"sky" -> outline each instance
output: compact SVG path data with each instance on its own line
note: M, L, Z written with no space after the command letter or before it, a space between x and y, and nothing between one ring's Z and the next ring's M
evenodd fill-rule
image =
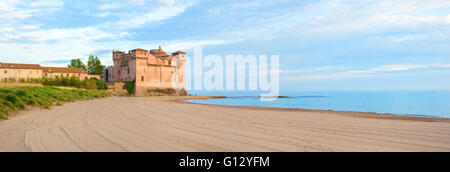
M450 0L256 0L252 1L236 0L94 0L1 0L0 5L0 62L37 63L46 66L66 66L71 58L81 58L85 61L90 54L100 57L103 64L112 65L112 50L129 50L137 48L154 49L160 45L168 52L182 50L191 55L194 47L202 47L205 55L212 54L224 55L235 54L264 54L280 56L280 90L304 91L381 90L450 90Z

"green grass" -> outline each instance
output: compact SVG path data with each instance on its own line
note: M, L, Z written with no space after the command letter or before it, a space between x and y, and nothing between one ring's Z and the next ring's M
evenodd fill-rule
M38 78L25 79L21 78L22 79L8 78L0 79L0 84L7 84L6 87L2 85L2 88L11 88L15 88L15 86L20 86L23 84L29 84L31 85L28 87L44 85L42 86L55 86L68 87L79 88L90 89L107 90L109 86L105 83L96 78L91 78L83 79L83 80L79 78L74 76L70 77L61 77L57 76L54 78L50 78L46 77ZM9 90L5 90L3 91L7 91ZM37 84L35 85L32 84ZM22 93L17 93L20 94Z
M94 89L103 90L107 90L109 86L105 83L101 81L96 78L93 78L81 80L77 77L60 77L50 78L44 77L40 79L40 83L45 86L60 86L77 88Z
M125 81L123 82L125 85L129 96L130 94L130 97L133 93L134 89L135 81Z
M114 95L108 91L98 90L74 89L62 89L53 87L49 87L20 87L16 88L0 89L0 119L8 119L7 115L12 112L26 109L28 107L39 107L47 109L50 109L51 106L62 106L66 102L71 102L81 100L88 100L96 98L101 98L106 97Z
M9 118L5 116L6 115L0 114L0 120L7 120Z

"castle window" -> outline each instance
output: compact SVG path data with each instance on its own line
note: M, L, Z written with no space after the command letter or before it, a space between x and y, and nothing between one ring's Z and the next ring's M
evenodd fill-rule
M141 80L143 83L144 79L144 76L141 76Z
M130 74L130 70L131 69L127 68L128 74Z
M4 73L6 74L7 72L5 69Z

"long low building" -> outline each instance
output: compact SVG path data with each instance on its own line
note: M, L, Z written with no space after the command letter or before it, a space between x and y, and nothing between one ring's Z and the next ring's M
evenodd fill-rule
M11 78L18 79L26 79L46 77L52 78L57 77L77 77L82 80L89 78L94 78L101 79L100 75L89 75L85 69L79 68L57 67L43 67L38 64L29 64L7 63L0 63L0 79L7 79Z
M42 67L38 64L26 64L6 63L0 63L0 78L2 79L9 78L13 78L17 79L22 78L41 78L43 75L43 71Z

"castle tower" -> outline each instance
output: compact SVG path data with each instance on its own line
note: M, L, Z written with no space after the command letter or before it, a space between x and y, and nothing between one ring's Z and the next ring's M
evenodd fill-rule
M177 52L171 54L176 62L176 74L174 77L175 82L172 87L178 90L184 89L185 87L185 71L186 53L181 51L177 51Z
M186 61L186 56L185 58L186 53L181 51L177 51L177 52L171 54L178 60L181 61Z
M113 57L114 66L113 73L113 80L115 81L119 81L120 79L119 71L120 67L120 59L124 59L123 58L125 54L124 52L118 51L113 51L115 50L112 51Z

